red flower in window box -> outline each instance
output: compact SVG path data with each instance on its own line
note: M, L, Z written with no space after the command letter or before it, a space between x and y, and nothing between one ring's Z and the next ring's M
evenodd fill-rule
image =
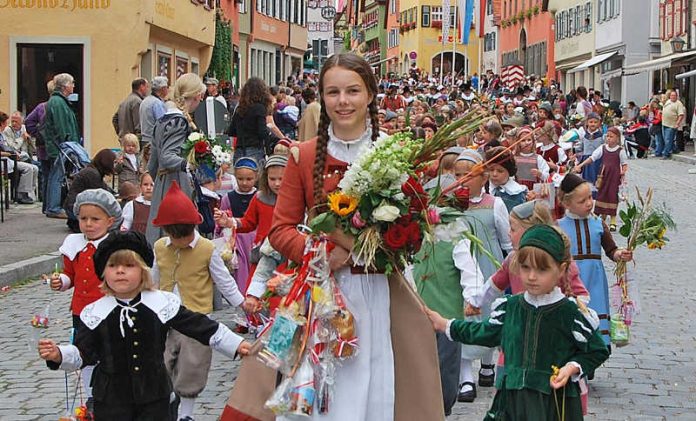
M431 27L434 28L442 28L442 21L432 21L431 23Z

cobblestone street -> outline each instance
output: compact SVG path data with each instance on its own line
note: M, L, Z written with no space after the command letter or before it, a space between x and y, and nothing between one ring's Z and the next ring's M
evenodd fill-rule
M644 191L649 185L656 188L654 203L667 202L678 225L678 231L667 235L672 240L664 250L639 249L636 254L636 282L638 286L642 311L634 322L630 345L616 349L590 384L589 420L696 420L696 334L694 330L695 317L692 311L696 297L693 281L696 270L696 259L692 260L696 225L693 221L693 207L696 202L696 175L686 174L692 166L676 162L652 159L630 161L629 182ZM4 322L0 334L0 421L35 420L56 420L66 409L64 372L48 370L35 351L28 350L28 339L32 334L29 322L34 313L51 303L51 325L43 335L66 343L71 322L68 309L71 292L54 293L43 282L35 280L0 293L0 319ZM197 402L196 421L215 421L223 409L239 365L218 354L214 356L214 364L206 389ZM458 404L449 420L481 420L491 401L492 389L479 390L479 397L474 404ZM216 319L229 324L232 317L232 309L214 313ZM76 375L69 374L71 400L75 389ZM622 238L616 238L620 246L626 244ZM631 190L631 199L635 199L635 190ZM614 268L607 266L608 273Z

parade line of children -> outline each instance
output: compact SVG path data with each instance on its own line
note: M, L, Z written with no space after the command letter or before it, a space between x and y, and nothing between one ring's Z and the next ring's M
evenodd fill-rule
M632 252L617 247L613 239L620 188L628 169L619 129L610 127L602 134L597 115L590 113L574 148L564 150L558 143L558 132L552 122L542 122L534 132L528 128L506 136L528 136L515 151L505 151L500 122L487 120L475 148L455 147L443 151L438 163L444 176L421 180L427 189L444 188L473 171L489 157L497 157L485 170L468 179L469 203L463 210L485 247L502 267L480 252L472 254L470 240L442 230L434 232L434 247L420 249L418 262L406 270L426 306L421 311L430 319L437 352L442 402L424 402L425 394L408 403L403 397L438 377L437 364L422 385L399 385L403 361L393 357L405 343L394 335L398 319L388 312L391 305L402 305L383 274L364 274L349 265L350 240L333 236L337 249L329 260L364 337L359 355L351 369L338 371L334 406L328 414L313 414L312 419L389 421L416 420L404 406L435 421L449 415L456 402L474 402L478 387L495 387L497 391L485 420L580 420L587 411L587 383L611 353L609 337L609 287L600 251L613 261L632 261ZM96 420L194 420L196 399L206 386L213 349L233 359L250 354L250 342L212 319L214 290L247 313L258 313L275 266L300 258L305 236L298 228L315 204L336 186L346 168L379 136L375 81L365 60L351 54L337 54L325 63L318 82L322 108L318 138L278 149L261 164L252 158L240 158L229 173L197 174L199 199L196 204L176 180L166 189L153 218L148 221L155 183L148 173L139 174L135 143L125 140L126 149L118 164L121 175L132 167L131 182L139 184L140 194L122 208L111 193L99 188L78 193L73 210L81 232L68 235L62 245L63 271L50 276L50 287L58 292L73 288L71 311L75 333L72 345L42 338L37 349L51 370L81 371L90 410ZM239 267L231 273L212 239L223 227L235 230ZM255 396L244 406L231 397L221 420L261 420L254 405L269 398ZM143 234L155 226L165 234L151 245ZM414 328L413 347L429 340L428 334ZM207 237L198 230L211 224L215 227ZM471 362L481 360L477 380ZM233 387L247 387L249 380L238 380Z

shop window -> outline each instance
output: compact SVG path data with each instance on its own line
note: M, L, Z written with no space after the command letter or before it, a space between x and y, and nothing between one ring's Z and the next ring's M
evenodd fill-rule
M192 73L200 75L199 70L200 72L199 66L200 68L199 63L197 60L198 59L192 59L191 62L191 73Z
M177 56L176 59L176 71L177 79L182 75L188 72L188 59L184 57Z
M158 72L158 76L162 76L167 77L170 82L172 81L171 66L171 55L160 51L157 55Z

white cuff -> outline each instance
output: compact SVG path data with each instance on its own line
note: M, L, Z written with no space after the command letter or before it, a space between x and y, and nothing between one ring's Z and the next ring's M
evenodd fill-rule
M244 302L244 297L237 289L234 294L230 297L225 297L230 300L230 302L233 306L238 307Z
M219 323L218 329L209 341L209 345L215 350L232 359L234 358L238 348L244 339L240 336L234 333L222 323Z
M571 365L576 367L579 369L579 373L572 376L571 377L571 381L576 382L577 382L582 378L584 373L580 364L574 361L570 361L565 365Z
M452 319L448 320L445 331L445 333L447 337L450 341L454 341L451 336L451 326L455 319Z
M267 287L265 283L261 282L252 281L247 290L246 294L249 295L253 296L257 298L261 298L266 292Z
M62 284L60 291L65 291L69 289L72 285L72 281L71 280L66 274L62 273L61 272L60 277Z
M83 362L79 350L76 346L72 345L59 345L58 347L60 351L62 357L62 361L59 368L65 371L73 371L77 370L81 368Z

